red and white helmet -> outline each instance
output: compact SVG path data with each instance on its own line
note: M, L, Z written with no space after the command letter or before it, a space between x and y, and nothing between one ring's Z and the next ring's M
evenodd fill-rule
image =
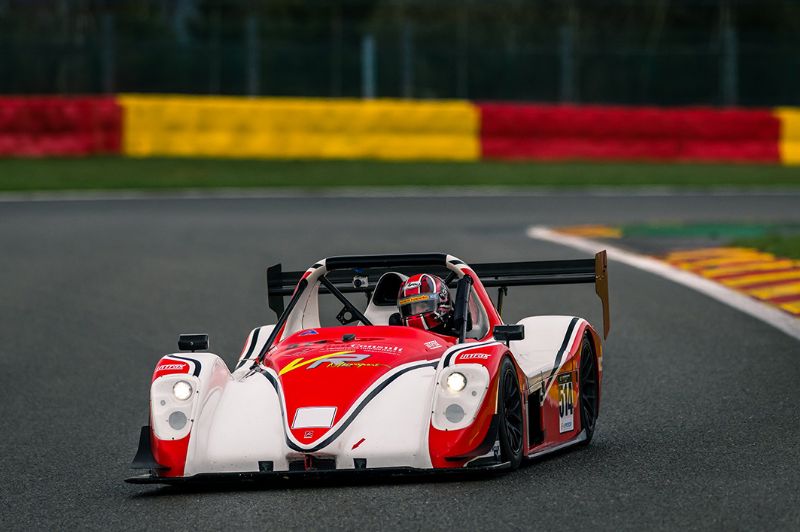
M405 325L427 330L443 325L448 321L453 310L453 306L450 292L445 283L440 277L424 273L411 276L401 285L398 297L398 305L401 317Z

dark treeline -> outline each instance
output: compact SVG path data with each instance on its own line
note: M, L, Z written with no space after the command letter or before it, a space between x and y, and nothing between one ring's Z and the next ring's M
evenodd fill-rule
M673 104L723 104L771 105L800 103L800 24L800 0L265 0L0 0L0 92L83 92L140 91L328 96L363 96L366 77L374 77L374 95L383 96Z

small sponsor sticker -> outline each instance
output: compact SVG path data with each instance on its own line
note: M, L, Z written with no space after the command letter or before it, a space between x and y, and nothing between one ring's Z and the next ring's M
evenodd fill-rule
M177 371L185 369L189 366L184 363L176 363L174 364L162 364L157 367L155 371Z
M152 379L154 380L167 375L186 374L190 372L190 366L188 363L167 359L159 362L153 373Z
M309 439L313 437L313 431L309 430L304 432L304 439Z
M458 359L461 360L479 359L484 360L491 358L491 354L487 353L466 353L461 355L460 355Z
M559 412L559 429L560 433L568 432L574 430L574 393L572 377L572 373L558 374Z
M308 329L308 330L303 331L297 336L304 336L315 335L319 334L316 330L312 329Z
M359 344L361 343L352 345L356 349L364 351L370 351L375 353L398 354L402 352L404 348L397 346L386 345L376 344Z
M398 305L400 306L416 302L432 299L432 296L428 294L421 295L416 295L403 298L398 301Z
M425 341L424 346L429 349L438 349L442 348L442 345L437 342L439 341L433 340L427 342L426 343Z
M352 351L342 351L338 352L314 357L307 360L303 357L296 358L286 365L280 370L279 375L283 375L294 370L305 367L306 370L311 370L319 367L332 368L371 367L387 366L384 364L363 362L372 355L356 353Z

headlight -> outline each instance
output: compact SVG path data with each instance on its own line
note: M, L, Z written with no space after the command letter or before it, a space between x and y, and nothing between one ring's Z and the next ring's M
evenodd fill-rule
M173 385L173 393L175 397L179 400L184 401L190 398L192 395L193 390L191 385L188 381L180 380Z
M452 372L447 378L446 382L449 390L455 392L460 392L466 387L467 381L466 377L462 373L456 372Z
M474 420L485 397L490 384L489 372L483 365L468 363L445 368L435 389L432 417L432 426L438 430L458 430L469 426Z

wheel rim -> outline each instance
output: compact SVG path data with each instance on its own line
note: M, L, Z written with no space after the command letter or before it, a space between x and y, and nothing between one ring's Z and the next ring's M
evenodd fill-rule
M591 348L588 344L584 344L581 355L580 370L580 399L583 428L589 432L593 431L597 414L598 396L596 362Z
M511 452L516 455L520 452L522 443L522 422L521 401L516 378L513 372L509 371L504 374L503 383L503 399L505 423L505 428L507 439Z

